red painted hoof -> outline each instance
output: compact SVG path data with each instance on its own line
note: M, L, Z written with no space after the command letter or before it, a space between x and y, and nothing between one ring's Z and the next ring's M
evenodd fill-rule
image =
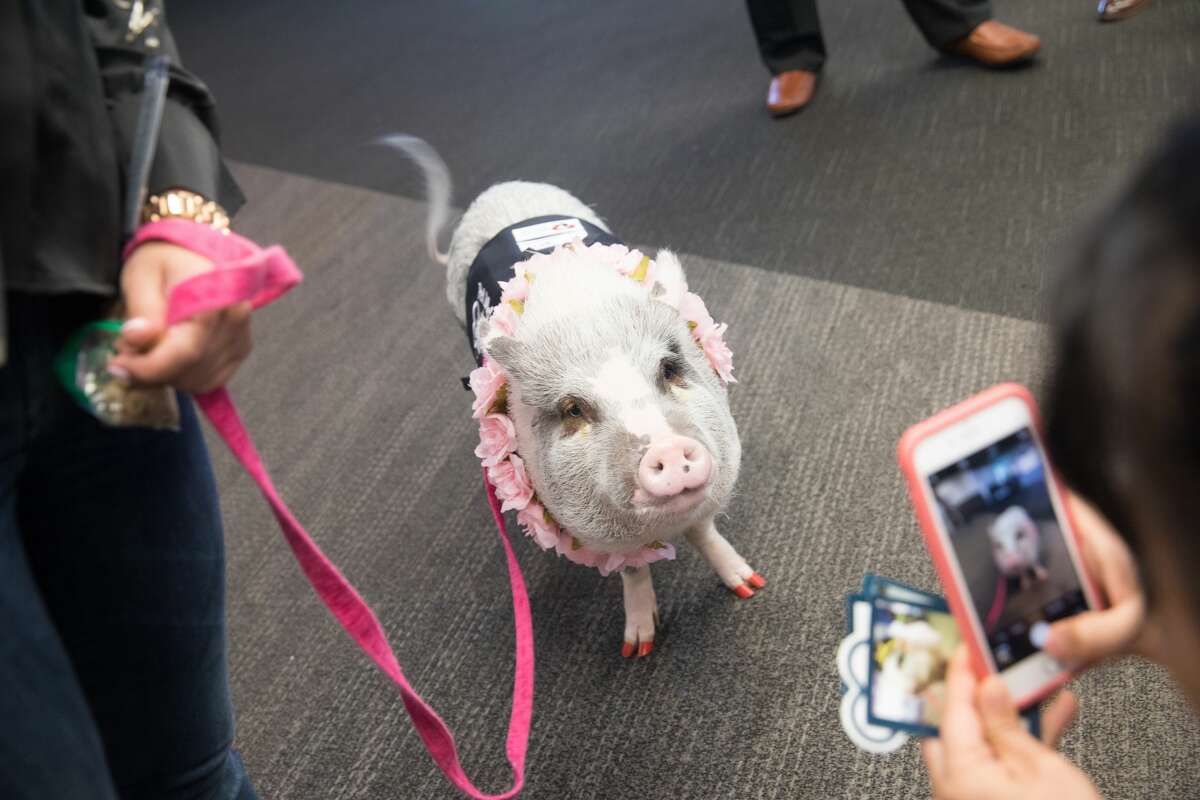
M653 650L653 641L641 642L638 652L638 656L639 658L647 656Z
M747 583L755 589L760 589L764 587L766 583L765 578L755 571L747 580Z
M635 649L634 644L629 642L624 642L622 646L621 653L622 657L627 658L633 656Z
M748 599L754 596L754 592L749 585L742 584L732 589L732 590L740 599Z

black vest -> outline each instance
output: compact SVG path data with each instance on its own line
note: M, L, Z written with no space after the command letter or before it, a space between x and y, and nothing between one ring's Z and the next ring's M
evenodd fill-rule
M477 363L481 365L484 355L476 338L477 328L500 301L502 292L499 282L511 280L515 276L514 265L530 258L537 253L549 253L559 245L582 238L585 244L623 244L620 240L590 222L574 217L559 215L548 215L525 220L505 228L490 240L480 251L472 263L467 276L465 301L467 337Z

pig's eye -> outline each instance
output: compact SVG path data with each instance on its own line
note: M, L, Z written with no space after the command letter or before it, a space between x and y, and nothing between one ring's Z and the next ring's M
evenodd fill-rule
M682 382L682 373L679 365L674 359L666 358L660 364L659 373L662 381L669 384L677 384Z
M573 431L592 419L585 401L571 396L563 396L558 403L558 412L563 423Z

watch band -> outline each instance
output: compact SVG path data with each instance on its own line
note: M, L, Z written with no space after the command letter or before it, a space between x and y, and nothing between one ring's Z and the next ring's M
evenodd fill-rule
M194 192L180 188L172 188L148 198L142 210L141 220L143 224L169 219L185 219L201 224L223 233L228 233L230 229L230 217L220 205Z

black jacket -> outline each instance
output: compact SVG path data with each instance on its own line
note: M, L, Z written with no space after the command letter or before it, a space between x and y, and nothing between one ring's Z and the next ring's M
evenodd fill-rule
M173 187L187 188L221 203L231 214L242 203L242 195L219 157L213 99L204 84L182 68L159 0L0 0L0 279L6 289L54 293L78 291L112 295L119 277L124 181L142 94L144 58L151 53L168 54L172 65L170 86L156 155L148 186L150 193Z

